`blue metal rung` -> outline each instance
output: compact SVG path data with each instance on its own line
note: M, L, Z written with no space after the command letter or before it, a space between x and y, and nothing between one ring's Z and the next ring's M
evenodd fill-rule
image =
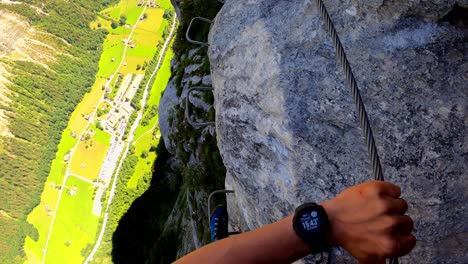
M208 198L208 220L210 229L211 237L211 243L216 241L227 237L232 234L237 234L240 232L228 232L228 223L229 221L228 212L225 206L219 204L212 213L211 208L211 201L214 196L220 194L225 194L234 193L234 190L218 190L211 193Z

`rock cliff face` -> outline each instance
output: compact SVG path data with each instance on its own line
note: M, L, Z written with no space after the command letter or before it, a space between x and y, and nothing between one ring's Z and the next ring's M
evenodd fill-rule
M292 213L295 207L306 201L321 201L332 197L349 186L369 180L371 176L369 161L350 93L344 82L345 76L336 61L333 45L326 32L314 1L251 0L247 1L227 1L219 13L211 30L209 52L215 96L216 122L219 148L228 172L225 187L235 189L236 194L229 202L231 220L238 229L249 230L271 222ZM325 2L349 58L369 114L383 165L386 180L401 185L404 198L410 202L409 214L415 219L415 231L418 241L416 248L410 255L402 259L401 263L468 263L466 247L468 243L468 71L468 32L463 23L454 19L450 12L456 1L342 1L334 0ZM345 253L337 257L337 263L354 263ZM457 12L461 12L466 20L467 10L457 6ZM468 1L458 1L459 6L467 5Z
M193 86L208 85L207 80L211 80L209 74L200 70L205 58L207 61L206 51L199 48L193 48L181 54L180 58L174 58L172 66L173 77L168 84L161 99L159 107L159 123L165 146L167 150L171 155L171 167L180 174L184 175L181 183L178 198L165 224L164 233L172 235L174 229L178 237L177 257L182 256L202 246L207 243L208 234L206 201L210 190L206 190L206 186L195 179L201 174L210 174L202 170L208 170L205 154L207 148L216 148L215 132L213 126L196 130L190 126L184 115L185 101L189 87ZM209 107L203 100L192 95L190 100L192 105L207 112ZM181 72L180 78L177 77L177 72ZM223 180L218 180L220 186ZM196 184L186 182L191 181L196 182ZM222 164L220 158L218 163Z
M171 210L167 217L161 217L160 221L164 223L163 228L157 242L149 253L151 263L168 263L210 242L210 233L207 221L207 202L208 196L212 191L223 188L226 171L218 151L214 125L194 127L188 122L185 114L186 100L189 89L196 86L211 86L210 66L206 47L200 47L188 43L185 39L185 33L192 18L198 16L205 16L211 18L215 16L221 4L216 0L180 1L173 0L172 4L179 4L174 8L180 13L179 20L180 24L173 48L175 55L171 65L172 77L161 99L159 109L159 123L165 147L170 154L166 164L162 168L155 166L155 170L167 175L170 191L176 198L174 202L163 201ZM213 105L213 94L209 92L193 92L190 97L190 115L192 120L198 122L214 122L215 115ZM192 26L192 37L198 40L205 41L210 24ZM215 201L221 203L226 201Z
M169 137L178 133L178 128L181 122L186 122L185 116L180 120L177 119L177 113L179 109L184 109L186 96L190 87L197 86L207 86L211 85L211 78L209 73L205 73L200 69L204 62L202 56L196 54L204 54L204 51L199 48L194 48L182 56L181 60L184 61L186 66L182 66L180 60L174 59L172 63L172 72L176 72L178 68L182 73L179 82L175 75L170 81L164 92L159 108L160 122L160 127L167 150L173 155L177 155L176 142ZM198 108L202 109L206 112L209 112L211 106L200 98L192 95L190 99L191 104ZM206 127L202 132L203 135L207 135L214 136L214 129L211 127ZM199 143L203 143L205 137L196 138ZM187 152L190 152L190 148L186 146ZM190 142L183 142L187 144Z

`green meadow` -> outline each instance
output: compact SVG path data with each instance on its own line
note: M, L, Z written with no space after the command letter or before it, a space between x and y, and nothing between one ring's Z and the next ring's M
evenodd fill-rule
M92 212L94 186L77 178L69 177L66 183L65 191L60 202L54 227L50 240L48 252L46 258L46 263L82 263L85 256L81 256L81 251L89 243L94 243L99 221L99 217L94 215Z

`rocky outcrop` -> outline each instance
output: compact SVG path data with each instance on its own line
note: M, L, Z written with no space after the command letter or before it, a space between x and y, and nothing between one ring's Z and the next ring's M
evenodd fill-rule
M191 14L194 9L191 2L182 2L180 4L182 13L181 24L174 46L175 56L171 64L172 77L160 101L159 110L159 124L164 143L171 157L168 161L168 165L174 173L171 177L177 198L168 217L161 221L165 221L163 232L159 237L159 242L155 244L151 255L161 263L172 262L170 250L175 250L174 258L182 256L209 242L209 227L207 221L207 201L209 193L217 189L221 189L224 183L225 171L216 143L214 125L195 127L189 124L185 115L186 100L189 89L195 86L210 86L211 82L209 62L206 48L197 47L184 42L183 33L186 29L183 24L199 13ZM206 92L193 92L190 97L190 117L197 122L214 122L213 96L210 91ZM203 6L217 6L217 1L204 1ZM165 247L170 248L169 252ZM176 181L177 177L181 179Z
M217 17L211 30L209 52L215 96L216 122L219 148L228 172L225 187L235 189L237 195L229 202L231 221L244 230L252 229L277 220L293 212L294 207L303 202L327 200L347 187L371 179L369 160L356 116L352 98L344 82L345 77L335 58L334 48L313 1L259 0L255 1L227 1ZM409 214L415 219L415 232L418 242L414 252L402 259L400 263L467 263L468 225L468 44L468 32L466 28L455 26L445 19L456 1L358 1L325 1L354 71L369 114L383 164L385 179L402 186L404 198L410 202ZM345 253L337 258L337 263L354 263ZM467 1L458 1L459 6L467 5Z
M178 110L185 108L185 101L188 90L194 86L205 86L211 84L211 76L201 71L203 63L203 57L197 54L204 52L197 48L189 50L187 54L182 54L180 61L175 59L171 63L172 72L183 71L179 81L177 76L173 76L168 84L160 101L159 110L159 123L162 136L167 150L173 155L177 155L176 146L175 141L170 139L171 135L185 132L177 130L181 122L186 122L185 118L180 121L177 117ZM201 98L202 94L195 92L190 99L191 104L195 107L207 112L212 108L212 105L206 102ZM213 128L207 127L202 134L208 133L213 137L215 132ZM204 137L201 137L197 140L200 145L204 142ZM186 66L184 68L181 61L185 61ZM190 151L188 147L185 150Z
M180 103L176 94L176 88L174 85L174 78L168 84L160 101L159 109L158 114L159 112L159 125L164 142L167 150L170 154L175 154L175 147L172 141L169 140L169 136L171 132L176 130L176 128L170 120L173 120L173 116L175 115L175 111L174 107Z

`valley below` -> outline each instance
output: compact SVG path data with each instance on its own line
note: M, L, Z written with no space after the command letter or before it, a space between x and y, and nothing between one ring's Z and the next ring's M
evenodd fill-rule
M111 236L121 216L131 204L116 211L115 205L130 193L137 198L147 187L156 155L155 150L160 138L157 109L161 95L170 77L171 45L177 22L170 0L148 1L122 0L100 10L101 5L96 7L94 15L88 13L88 31L105 33L102 44L96 43L94 48L102 51L93 65L83 64L79 66L98 70L91 76L80 76L80 72L72 70L66 74L72 83L75 79L69 75L78 74L76 78L87 78L89 86L82 87L83 92L75 107L65 96L63 101L73 108L68 117L63 115L61 120L57 120L64 128L57 139L58 145L49 149L56 149L50 162L45 163L40 158L28 168L11 162L17 160L22 153L11 151L19 141L26 144L24 148L39 154L48 143L34 142L37 135L46 142L48 137L47 127L40 128L41 116L30 112L22 117L15 107L20 93L35 104L43 99L45 108L50 97L47 82L40 88L31 80L26 80L32 75L43 75L46 80L67 71L67 65L83 59L76 55L73 42L47 31L54 31L42 22L64 10L57 10L40 1L0 2L0 145L0 157L11 166L8 172L5 167L0 174L0 189L5 190L0 207L0 227L6 230L9 226L16 227L5 233L0 243L0 259L2 263L105 263L110 262ZM115 191L119 177L127 182L128 193L122 194ZM140 168L130 175L125 175L128 164L123 161L132 160L132 166ZM30 130L24 123L35 119L37 130ZM14 210L13 203L24 207L35 205L33 209ZM43 177L37 177L36 163L44 169ZM21 185L21 180L30 185L33 191L28 193ZM54 111L43 112L43 120L49 120ZM16 173L18 168L32 179L26 179ZM6 244L8 237L15 237L15 244ZM18 74L18 65L24 66L25 72ZM62 89L68 90L74 87L59 87L57 97ZM11 129L19 117L22 123ZM19 78L25 81L21 85L17 84ZM37 27L30 21L39 20ZM57 100L48 103L53 106ZM33 93L43 93L39 97ZM29 138L21 133L29 133ZM29 145L37 146L33 150ZM31 157L24 159L35 161Z

